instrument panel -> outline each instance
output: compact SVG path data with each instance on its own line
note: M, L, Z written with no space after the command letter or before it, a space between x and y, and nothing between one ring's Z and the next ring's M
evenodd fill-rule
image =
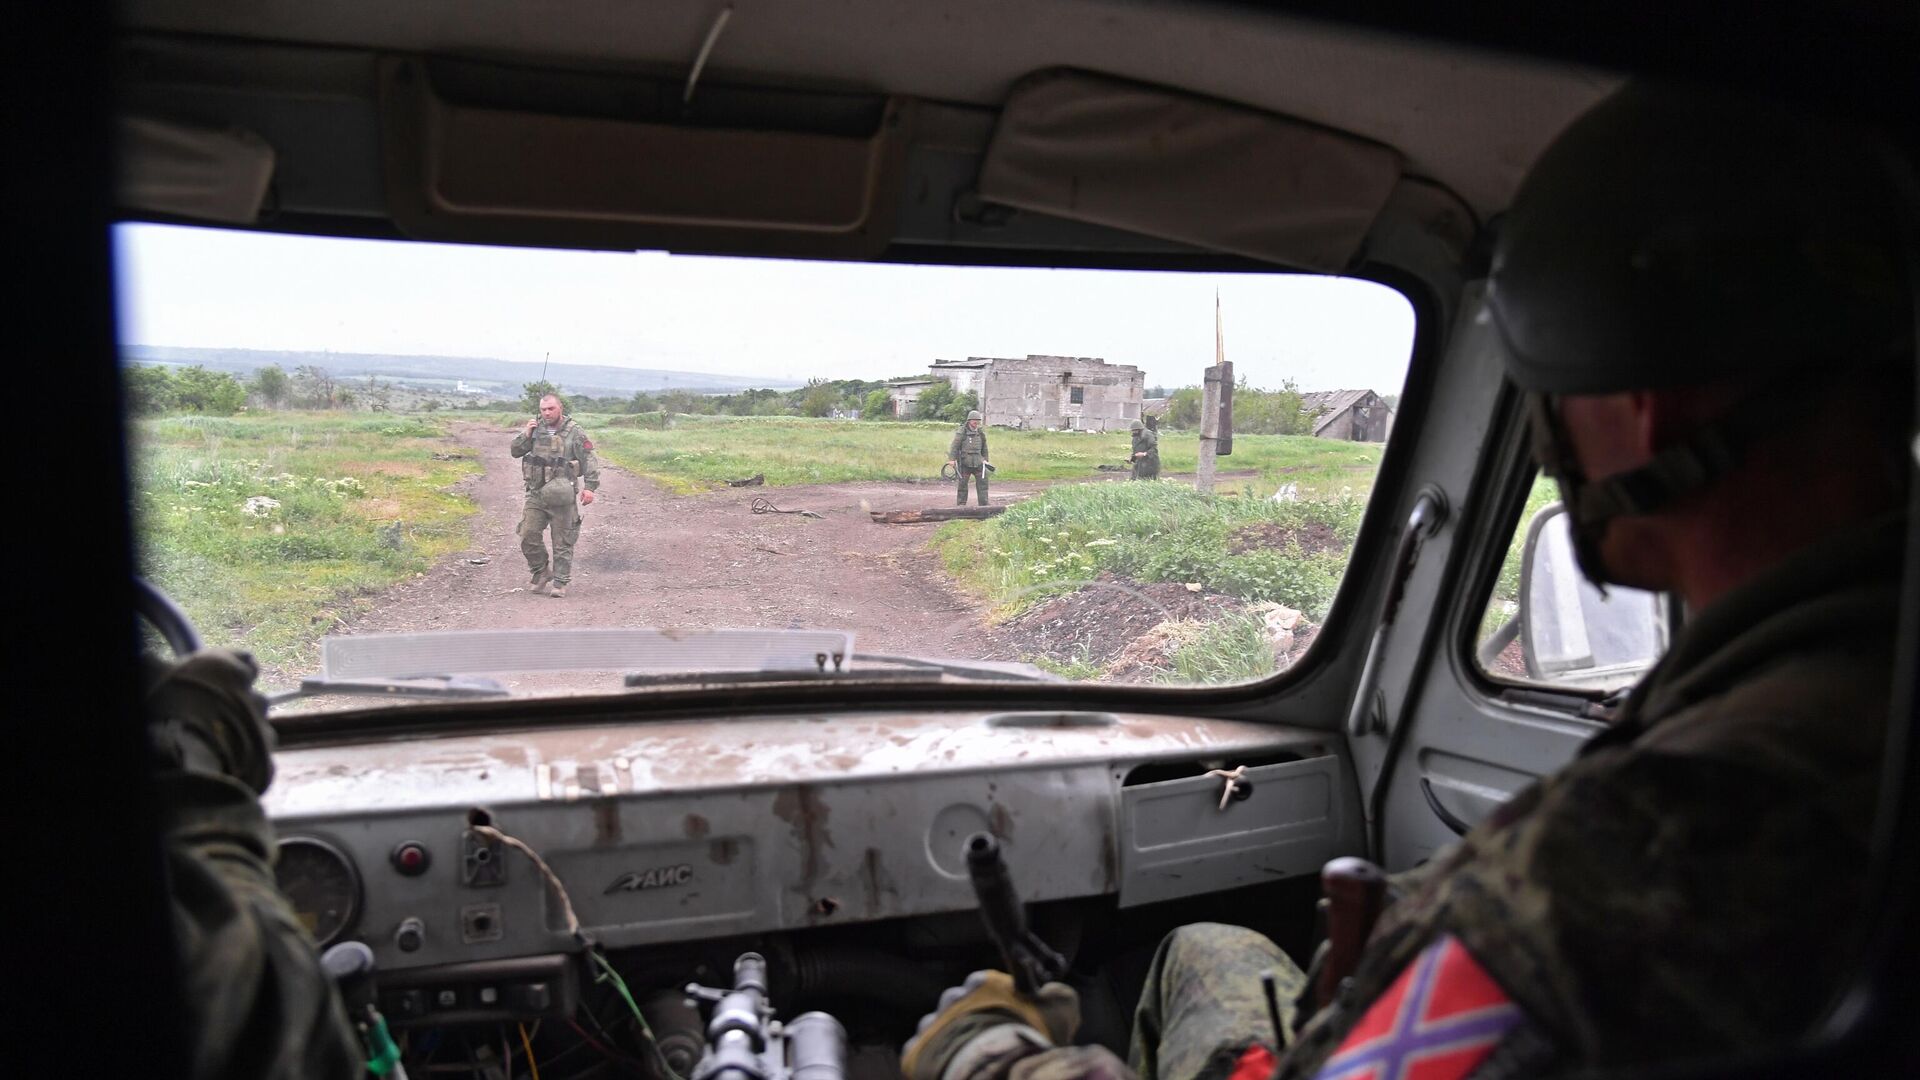
M979 831L994 835L1027 902L1112 895L1124 907L1316 872L1329 858L1361 849L1360 813L1342 743L1324 732L1248 722L1111 713L867 714L652 723L488 733L282 751L267 808L282 839L277 874L304 922L322 944L352 938L370 944L384 973L520 961L575 951L574 925L610 949L973 910L963 844Z
M278 888L288 899L302 925L322 948L342 939L347 929L355 925L361 903L362 881L352 859L332 844L312 836L291 836L279 840L274 868Z

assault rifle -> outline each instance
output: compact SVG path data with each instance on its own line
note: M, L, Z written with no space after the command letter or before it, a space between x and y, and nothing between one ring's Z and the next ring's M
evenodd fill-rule
M767 994L766 960L759 953L747 952L736 958L733 986L729 991L690 984L684 990L690 1001L703 1001L714 1005L706 1030L707 1050L688 1080L845 1080L846 1032L839 1022L825 1012L807 1012L783 1024L775 1019Z

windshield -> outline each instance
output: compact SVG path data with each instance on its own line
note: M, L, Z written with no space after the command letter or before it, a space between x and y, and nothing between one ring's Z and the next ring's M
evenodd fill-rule
M365 706L364 692L554 694L751 677L1043 678L1134 684L1214 685L1262 678L1300 661L1328 613L1395 417L1414 333L1413 309L1399 293L1366 281L1297 275L878 265L442 246L130 225L117 229L121 335L141 573L178 602L209 643L251 650L283 709ZM1208 418L1220 360L1231 363L1230 428Z

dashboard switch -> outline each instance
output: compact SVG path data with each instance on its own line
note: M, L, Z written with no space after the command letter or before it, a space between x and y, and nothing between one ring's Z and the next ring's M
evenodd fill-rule
M459 992L454 989L442 989L437 992L435 1003L437 1008L444 1011L455 1009L459 1007Z
M397 845L390 854L390 862L396 871L407 876L420 876L431 866L431 852L422 844L415 841L409 841Z
M499 1003L499 990L494 987L489 986L478 989L476 996L479 1004L485 1006L493 1006Z
M546 982L536 982L523 985L520 994L520 1003L523 1008L531 1012L542 1013L553 1007L551 989Z
M418 917L408 917L401 922L395 933L395 944L401 951L411 953L419 950L424 943L424 923Z

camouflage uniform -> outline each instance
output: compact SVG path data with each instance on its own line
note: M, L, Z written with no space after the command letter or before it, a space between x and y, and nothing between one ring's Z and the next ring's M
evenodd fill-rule
M1157 443L1157 432L1142 425L1131 431L1131 454L1146 453L1145 457L1132 458L1132 478L1136 480L1147 480L1157 478L1161 469Z
M1330 1075L1353 1060L1338 1053L1356 1028L1389 1014L1417 971L1457 942L1518 1012L1471 1076L1548 1076L1689 1057L1783 1048L1817 1021L1847 969L1846 930L1863 911L1889 696L1906 517L1899 514L1820 542L1713 604L1689 625L1662 662L1630 695L1613 727L1593 739L1571 766L1522 793L1433 861L1395 879L1395 894L1341 1000L1308 1020L1272 1075L1277 1080ZM1242 935L1189 926L1163 944L1136 1023L1134 1067L1151 1080L1224 1077L1245 1048L1269 1036L1253 967L1273 963ZM1034 1053L992 1075L977 1073L961 1080L1125 1078L1128 1070L1098 1048L1072 1047ZM1255 984L1229 993L1226 982Z
M971 429L963 424L950 443L949 459L955 462L958 473L956 505L966 505L969 475L974 478L979 506L988 505L988 482L985 466L989 453L985 428Z
M540 422L530 436L524 429L512 440L511 455L521 459L526 492L522 521L517 531L529 569L536 578L548 572L549 560L545 535L550 529L552 537L551 577L555 585L564 586L570 581L572 555L582 522L574 479L578 478L589 492L599 487L598 469L591 441L570 417L564 417L556 428Z
M255 670L249 658L223 650L205 650L163 674L149 700L155 718L150 731L163 765L158 777L163 840L190 1027L188 1034L194 1078L353 1078L364 1074L364 1049L330 979L322 971L315 944L277 888L271 867L275 839L257 797L271 781L270 732L264 721L264 702L250 690Z

